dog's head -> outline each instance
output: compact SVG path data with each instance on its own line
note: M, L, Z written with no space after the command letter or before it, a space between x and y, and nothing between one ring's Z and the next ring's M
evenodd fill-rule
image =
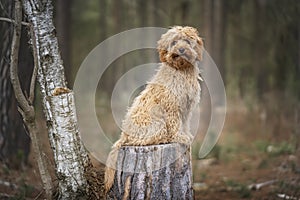
M199 37L198 32L195 28L186 26L185 27L179 26L175 26L161 36L161 38L158 42L158 48L160 60L167 63L171 66L177 69L182 69L193 66L195 65L196 61L201 61L202 59L203 47L203 43L202 38Z

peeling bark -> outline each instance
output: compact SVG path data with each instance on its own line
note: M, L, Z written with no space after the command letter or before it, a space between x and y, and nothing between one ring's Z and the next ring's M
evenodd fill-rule
M59 181L59 192L62 199L71 199L70 190L72 190L76 195L76 192L78 196L73 196L78 198L82 194L84 195L86 192L87 184L85 176L85 169L89 162L87 154L81 142L78 128L74 101L74 96L73 92L49 97L50 106L48 109L52 111L52 121L51 126L54 127L52 133L55 149L53 149L55 152L56 170Z
M114 183L107 196L107 199L154 199L152 200L161 199L169 200L172 199L193 199L192 178L191 160L190 151L185 145L181 145L173 143L175 144L170 144L146 146L124 146L119 150Z
M77 123L74 99L73 93L67 87L65 77L63 64L58 47L58 42L55 33L55 28L53 24L53 8L51 0L23 0L24 10L33 29L33 35L32 39L35 47L38 60L38 79L43 99L43 107L46 118L50 144L53 151L56 167L56 173L58 180L58 199L87 199L89 195L89 187L86 174L91 165L89 157L81 141Z

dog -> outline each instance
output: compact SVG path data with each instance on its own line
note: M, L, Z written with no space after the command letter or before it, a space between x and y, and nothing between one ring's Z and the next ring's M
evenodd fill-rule
M165 33L161 37L157 44L157 48L161 63L157 72L147 84L144 90L135 98L131 107L129 108L121 127L122 131L120 138L113 146L107 160L104 183L106 192L108 192L112 186L114 181L115 171L113 167L116 163L119 148L123 146L141 146L171 143L180 143L190 145L194 137L190 132L190 120L192 115L192 111L200 100L200 95L201 89L199 81L201 78L198 66L198 62L202 60L202 55L204 50L203 41L195 28L186 26L174 26Z

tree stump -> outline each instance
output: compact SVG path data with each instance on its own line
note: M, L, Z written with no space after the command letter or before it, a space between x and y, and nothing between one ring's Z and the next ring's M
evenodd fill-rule
M182 144L171 143L171 144L144 146L125 146L119 149L116 167L116 171L114 179L114 183L107 195L107 199L127 199L125 200L134 199L154 199L152 200L162 199L166 200L173 199L193 199L192 180L192 173L191 162L190 147Z

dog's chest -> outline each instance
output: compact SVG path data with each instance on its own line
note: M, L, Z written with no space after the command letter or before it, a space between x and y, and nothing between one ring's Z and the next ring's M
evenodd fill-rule
M175 96L177 102L173 102L179 106L183 113L190 112L199 101L200 99L200 94L201 90L200 85L198 79L198 72L196 67L194 70L186 71L179 71L171 67L164 65L162 65L160 69L151 82L154 84L158 84L163 86L169 91L170 95Z
M175 95L179 105L183 113L187 113L191 111L200 100L200 95L201 89L196 75L192 74L176 74L168 81L170 82L165 82L166 85L169 90Z
M195 106L200 100L200 94L201 90L199 82L198 83L197 79L194 79L184 84L185 87L181 89L180 93L183 94L178 97L179 98L180 98L182 103L180 104L182 107L182 111L185 113L189 113Z

